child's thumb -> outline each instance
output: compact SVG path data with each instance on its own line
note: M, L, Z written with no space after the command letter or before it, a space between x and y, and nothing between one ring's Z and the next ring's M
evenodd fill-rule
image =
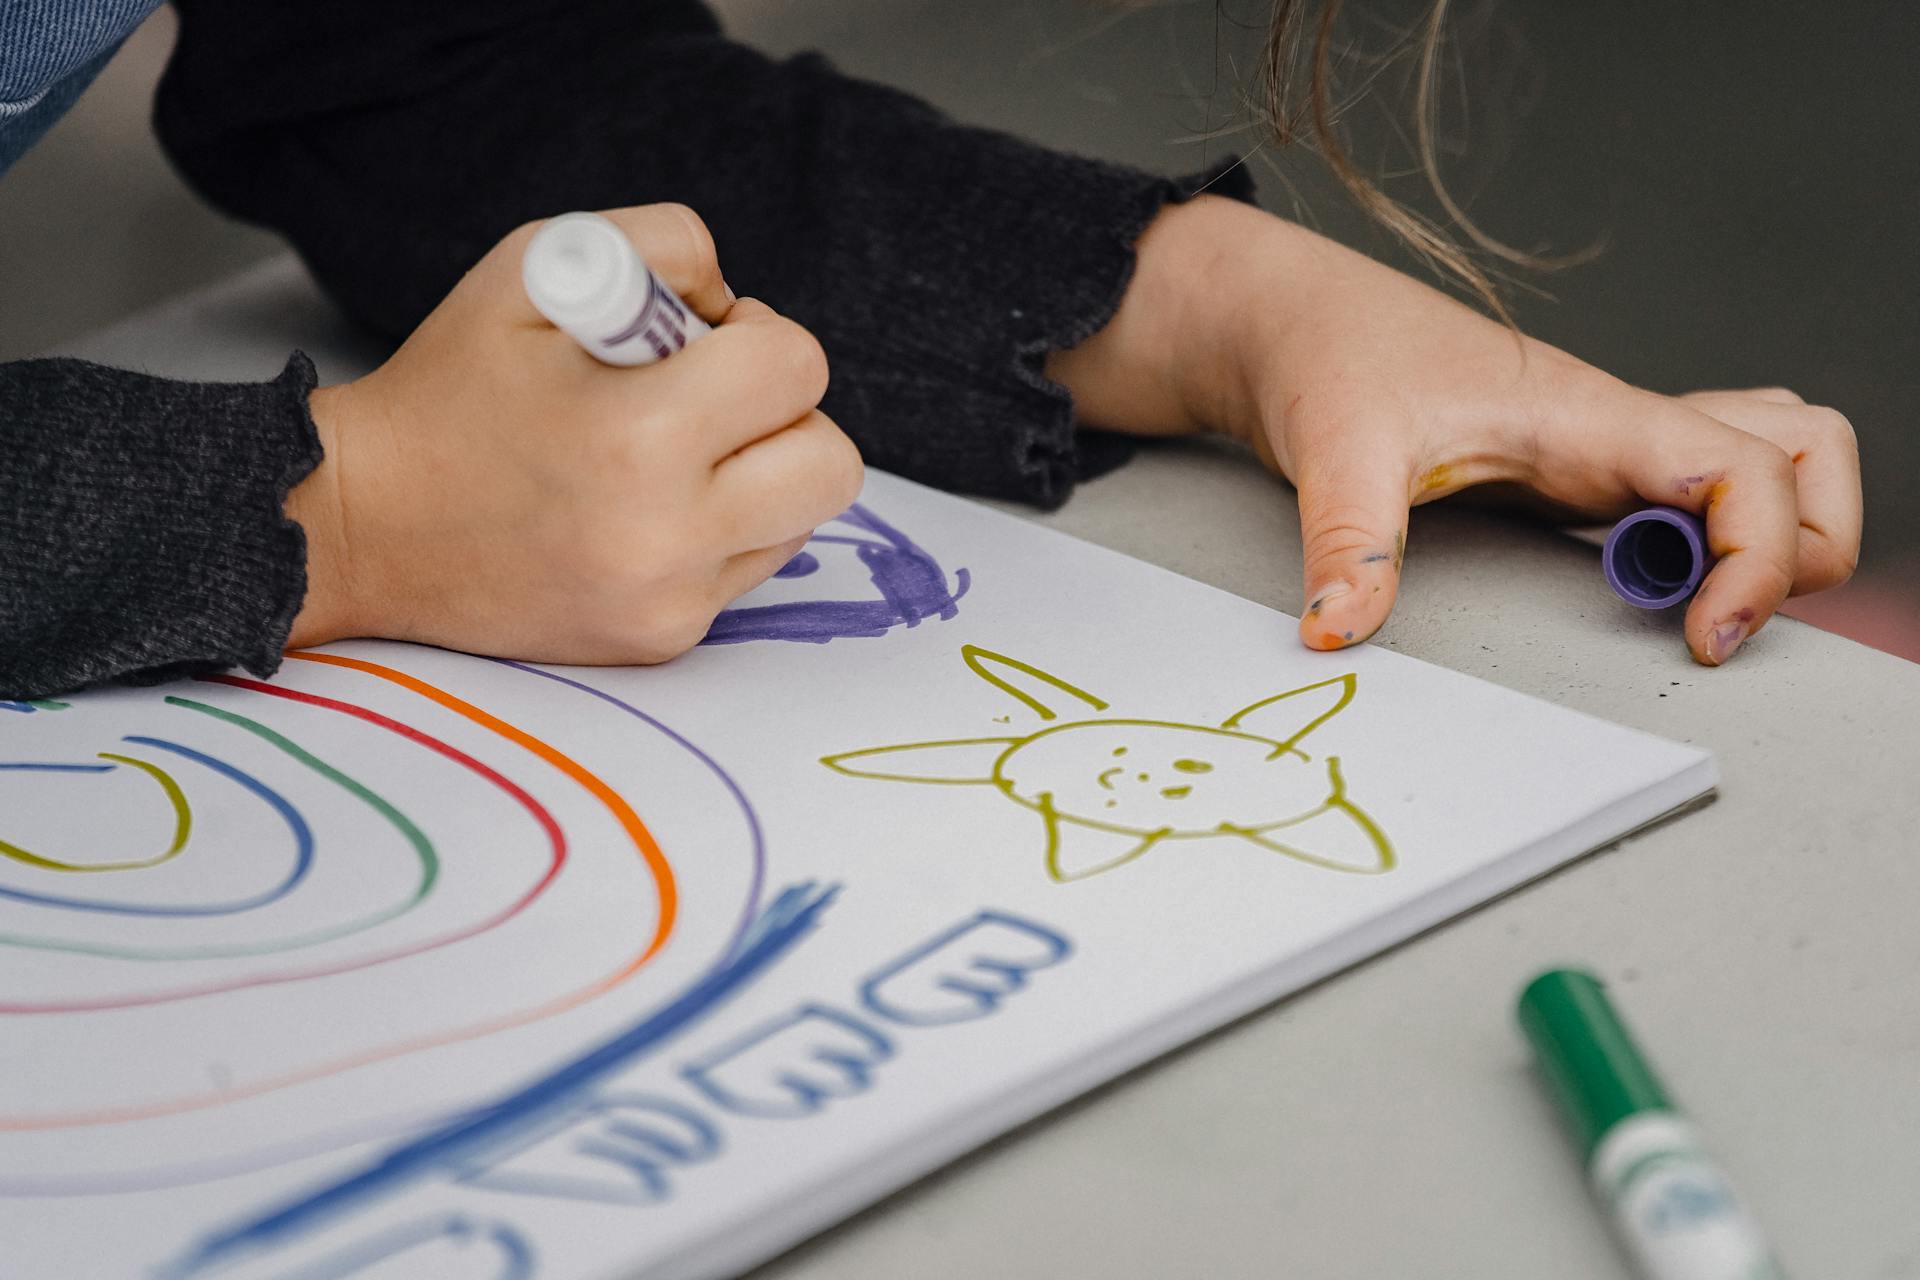
M1365 641L1383 625L1397 596L1409 507L1410 464L1401 459L1390 438L1368 441L1355 434L1341 438L1334 454L1302 466L1298 486L1305 566L1305 594L1300 626L1301 641L1313 649L1330 650Z

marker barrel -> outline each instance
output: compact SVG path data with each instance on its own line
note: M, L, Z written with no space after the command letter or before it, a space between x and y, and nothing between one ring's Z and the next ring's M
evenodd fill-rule
M1704 522L1692 513L1674 507L1660 506L1633 513L1616 524L1605 541L1602 557L1603 572L1615 592L1628 603L1644 609L1662 609L1686 600L1697 588L1712 564Z
M576 212L550 219L533 237L523 257L523 284L533 306L595 358L612 366L639 366L668 357L711 330L644 262L622 230L610 220L596 213Z
M1577 970L1555 970L1536 978L1519 998L1519 1021L1535 1052L1540 1072L1581 1148L1594 1193L1608 1211L1623 1245L1646 1280L1785 1280L1754 1218L1702 1145L1698 1131L1679 1114L1593 975Z

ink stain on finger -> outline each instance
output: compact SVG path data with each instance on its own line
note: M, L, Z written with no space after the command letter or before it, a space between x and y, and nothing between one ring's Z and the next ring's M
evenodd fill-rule
M1429 492L1453 486L1456 470L1452 464L1439 464L1424 472L1418 479L1420 492Z
M1387 561L1392 559L1392 554L1384 552L1376 552L1363 557L1360 563L1365 564L1369 564Z
M1354 634L1350 629L1343 634L1344 640L1350 642L1354 639Z
M1401 570L1404 558L1404 531L1396 531L1394 536L1393 565L1396 573Z

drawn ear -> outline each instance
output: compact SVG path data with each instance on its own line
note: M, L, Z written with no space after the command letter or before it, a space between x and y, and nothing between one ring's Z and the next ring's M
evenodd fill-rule
M1222 722L1222 727L1270 739L1289 749L1348 705L1356 694L1356 675L1348 674L1278 694L1245 706Z
M1063 883L1085 879L1119 867L1143 855L1159 841L1162 832L1151 832L1143 835L1105 830L1062 821L1050 806L1042 805L1042 812L1047 828L1046 868L1051 879Z
M1094 711L1107 711L1109 704L1092 694L1019 660L969 644L962 647L962 658L976 675L1016 698L1046 720L1058 719L1059 709L1076 702Z
M822 765L849 776L898 781L953 785L992 783L994 764L1009 748L1023 739L1004 737L921 742L857 750L821 758Z

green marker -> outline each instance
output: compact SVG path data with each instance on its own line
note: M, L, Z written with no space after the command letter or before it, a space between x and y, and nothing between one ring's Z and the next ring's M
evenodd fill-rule
M1699 1133L1675 1108L1592 974L1578 970L1553 970L1540 975L1524 989L1518 1004L1518 1019L1537 1056L1540 1072L1579 1144L1594 1192L1607 1209L1626 1248L1647 1280L1785 1280L1753 1218L1702 1146Z

